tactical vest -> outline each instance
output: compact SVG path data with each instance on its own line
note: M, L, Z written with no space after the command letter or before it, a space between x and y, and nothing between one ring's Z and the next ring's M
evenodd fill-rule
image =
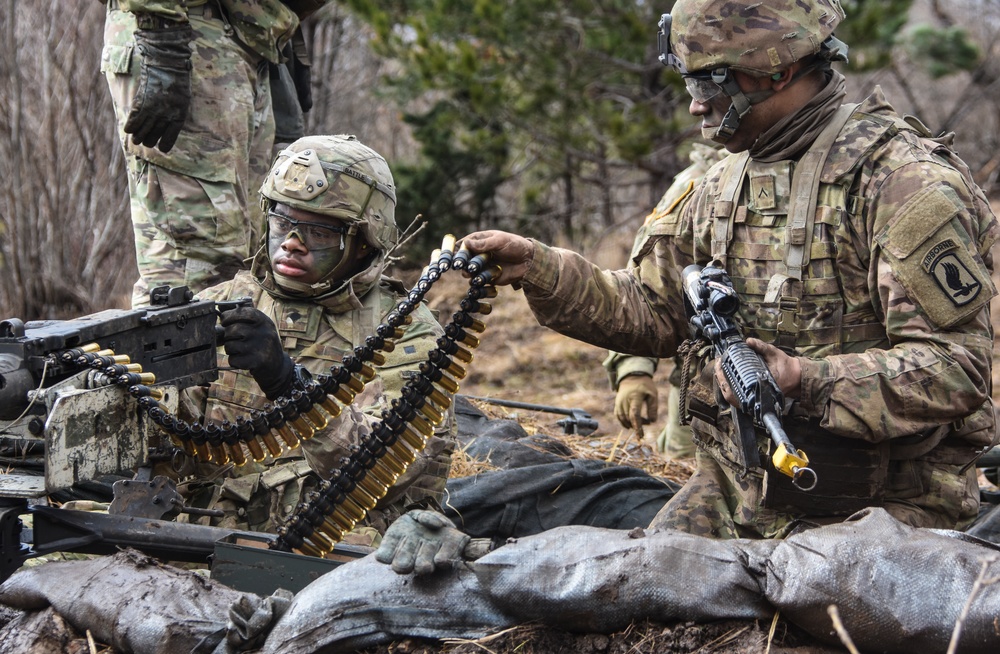
M695 222L711 224L711 256L721 262L743 302L738 318L747 337L755 337L789 351L819 357L891 347L885 330L875 313L867 288L844 289L842 249L852 247L848 226L858 220L865 205L859 191L865 156L903 130L919 130L899 117L855 112L858 105L844 105L800 161L752 162L747 152L727 158L714 189L714 202L703 203ZM948 426L912 439L879 443L851 440L850 445L819 427L818 420L795 415L794 407L783 423L793 443L807 453L820 481L812 492L798 491L787 477L775 471L769 460L774 446L765 433L757 434L765 468L748 471L763 478L765 508L815 516L849 514L864 507L881 504L886 496L901 499L922 493L913 460L925 456L947 436L959 437L992 430L992 407L984 407L959 426ZM741 474L747 473L727 405L714 390L714 364L702 360L700 374L693 381L688 396L695 440L721 463ZM971 448L959 448L965 463L972 459Z

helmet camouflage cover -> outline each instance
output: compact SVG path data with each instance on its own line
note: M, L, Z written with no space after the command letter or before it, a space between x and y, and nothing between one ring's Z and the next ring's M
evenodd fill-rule
M671 11L670 48L683 67L682 72L708 71L725 66L753 74L768 75L779 72L795 62L821 51L824 43L845 16L839 0L771 0L767 2L743 0L678 0Z
M274 202L342 220L350 228L357 229L369 244L383 251L391 250L398 243L399 233L394 216L396 201L394 181L386 159L351 135L321 135L300 138L279 153L261 188L262 202L266 211Z

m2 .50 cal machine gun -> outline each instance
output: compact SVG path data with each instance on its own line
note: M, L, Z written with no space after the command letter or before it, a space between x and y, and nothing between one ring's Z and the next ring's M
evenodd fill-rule
M21 415L0 431L0 438L43 441L45 483L0 494L0 581L29 558L53 551L108 553L121 545L137 547L151 555L176 560L207 562L215 554L211 572L215 578L221 540L256 541L257 554L243 558L258 569L282 568L280 587L292 590L291 571L302 581L317 573L317 566L293 562L260 561L262 553L328 564L364 555L368 550L340 542L371 511L419 455L452 402L485 325L475 316L488 314L497 291L491 282L501 271L483 254L473 256L464 248L455 253L455 237L448 234L415 285L385 317L372 334L326 373L302 379L285 395L234 420L191 422L174 414L180 388L216 379L216 317L226 303L194 301L189 292L170 289L152 308L97 315L51 325L8 320L0 324L0 388L10 387L8 416ZM363 391L412 320L410 315L442 273L459 269L469 277L469 289L436 345L369 432L314 493L310 492L274 535L175 523L160 519L178 511L192 513L166 477L150 479L148 460L176 455L224 467L277 457L318 433ZM46 495L103 473L126 473L138 465L147 474L117 481L108 515L41 506ZM57 428L60 400L106 391L108 397L87 396L76 418ZM33 538L25 538L21 514L33 516ZM159 452L149 446L147 428L161 437ZM109 420L101 410L122 405L126 408ZM236 589L258 592L275 590L243 587L228 583ZM151 423L168 435L166 443ZM160 384L164 376L175 385Z
M0 421L0 436L7 445L17 444L22 452L45 449L45 476L0 475L0 496L39 497L103 475L120 474L145 462L149 435L156 432L125 390L131 383L153 386L160 401L175 408L180 389L216 380L217 317L221 307L215 302L194 300L186 287L155 289L150 307L131 310L111 309L71 320L23 321L15 318L0 321Z
M142 394L150 395L166 410L175 411L182 389L217 380L218 316L225 311L249 303L249 299L220 302L194 299L187 287L160 288L151 293L151 307L128 310L107 310L71 320L22 321L18 319L0 320L0 447L12 455L2 458L6 471L0 475L0 582L13 573L28 559L59 551L110 555L120 547L134 547L151 555L175 561L207 562L217 555L220 542L247 538L268 544L275 536L169 521L178 513L200 512L184 505L172 482L163 477L148 478L156 459L168 461L176 451L142 405ZM104 513L53 507L48 497L71 496L103 480L115 478L113 510ZM281 561L282 572L292 569L287 561Z
M810 467L807 454L793 446L783 428L781 418L784 411L784 396L760 355L748 346L734 317L740 307L740 301L726 272L721 267L689 265L681 273L693 334L711 343L727 381L738 402L732 415L747 467L756 467L760 465L755 426L764 428L776 447L771 459L775 469L791 478L794 485L802 491L813 490L818 480L816 474Z

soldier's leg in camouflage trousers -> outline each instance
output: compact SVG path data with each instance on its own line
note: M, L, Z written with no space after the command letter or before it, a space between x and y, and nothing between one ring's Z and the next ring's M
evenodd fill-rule
M658 449L670 459L690 458L695 456L696 447L693 442L690 426L680 424L680 411L679 402L680 390L675 384L669 384L668 388L666 424L657 439Z
M920 490L920 495L890 488L887 492L884 508L896 519L910 526L924 528L954 529L957 524L959 529L967 528L978 517L979 501L979 488L976 468L972 467L963 475L959 474L963 465L917 460L890 462L890 470L895 469L895 478L908 477L913 481L913 488Z
M697 451L696 456L698 467L695 473L684 485L664 506L651 521L650 527L660 529L671 529L711 538L729 539L739 537L733 518L733 512L736 508L737 499L733 494L725 492L729 485L725 473L713 459L702 451Z
M134 306L148 303L148 288L159 285L188 285L194 292L233 277L250 255L263 224L256 194L269 164L274 131L266 62L242 47L231 35L232 31L219 16L189 16L196 36L192 42L192 99L189 115L174 147L168 152L133 144L123 128L138 82L139 54L134 52L135 17L112 6L107 15L102 70L106 75L116 111L120 136L126 156L139 274L133 297Z
M651 528L672 529L711 538L783 538L792 527L793 519L789 514L763 508L763 486L761 477L749 474L742 478L734 471L720 464L704 450L699 448L696 453L696 472L659 512L650 523Z

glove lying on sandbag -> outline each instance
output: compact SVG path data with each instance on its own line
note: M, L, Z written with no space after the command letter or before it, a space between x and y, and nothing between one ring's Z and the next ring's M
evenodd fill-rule
M490 550L490 539L474 539L457 529L452 521L438 512L423 510L415 510L407 513L391 525L384 536L375 556L380 563L390 564L395 573L425 575L433 572L437 569L453 567L461 562L477 559Z
M274 626L259 654L281 654L352 653L405 637L437 639L456 638L471 640L482 638L500 628L518 624L497 609L483 593L473 572L464 565L443 573L416 577L397 574L370 555L338 567L318 578L296 594L291 606Z

